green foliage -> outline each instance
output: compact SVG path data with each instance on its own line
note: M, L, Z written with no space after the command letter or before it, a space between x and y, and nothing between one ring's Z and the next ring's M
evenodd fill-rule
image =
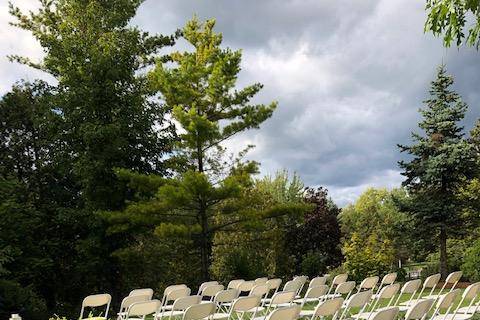
M427 19L425 25L425 32L431 32L436 36L443 36L444 46L449 47L453 41L458 47L464 42L469 45L479 47L480 43L480 0L426 0ZM469 21L474 21L468 27L466 26ZM468 29L468 35L465 34Z
M466 277L472 282L480 281L480 240L476 239L472 244L465 252L463 265L460 267L463 272L465 277Z
M13 281L0 279L0 317L3 319L8 319L12 313L19 313L23 318L36 320L45 319L47 316L47 309L44 301L29 287L24 287Z
M30 32L41 44L46 55L39 63L20 56L12 56L11 59L49 73L58 81L56 99L57 114L61 114L63 121L61 140L63 153L68 154L76 177L82 188L81 196L95 209L110 209L123 205L123 185L117 181L114 167L123 167L144 172L158 172L162 170L162 156L168 149L169 137L172 133L168 126L163 126L165 109L149 97L154 94L148 89L144 68L153 63L153 56L163 47L172 43L171 37L152 36L135 28L127 26L142 1L132 0L85 1L81 0L41 1L41 10L25 14L10 4L10 13L16 20L13 25ZM162 133L154 128L167 127Z
M411 257L411 249L413 244L407 235L410 226L406 215L400 211L396 204L396 202L406 197L406 192L402 189L396 189L389 191L386 189L378 189L370 188L360 195L355 204L351 204L343 208L339 216L343 236L347 244L350 242L353 234L365 241L374 233L380 241L389 241L395 248L392 259L406 259Z
M276 102L268 105L250 103L251 99L260 91L263 85L255 84L242 89L236 89L237 76L240 70L241 52L221 48L222 35L214 32L215 20L209 20L203 23L195 17L182 29L182 37L193 47L194 51L174 52L168 56L168 62L158 59L155 68L149 75L151 87L161 93L167 109L172 110L172 115L179 127L179 138L174 147L174 154L170 160L178 165L174 166L179 175L160 187L156 195L156 201L165 215L175 220L157 226L156 232L157 236L171 236L175 234L190 237L200 248L202 263L202 275L207 279L212 247L212 240L215 232L239 223L247 223L250 219L259 217L266 218L274 212L258 214L253 210L243 207L234 212L227 206L221 207L226 200L237 201L243 195L251 183L250 175L257 172L257 164L252 162L241 162L244 152L231 161L227 160L222 142L247 129L258 128L260 124L270 117L276 107Z
M350 239L346 241L343 247L343 252L345 259L344 268L348 273L351 280L360 281L366 277L385 274L393 268L395 261L394 248L392 242L388 239L383 241L374 233L368 236L367 239L363 239L357 232L353 232Z
M341 232L337 217L341 210L330 200L326 189L322 188L315 189L311 188L305 188L303 195L303 201L310 205L310 209L303 214L303 220L288 229L285 238L285 250L294 258L295 274L305 274L311 277L317 276L327 272L327 270L337 266L341 263L342 259L341 246L340 248Z
M406 178L403 184L408 190L410 196L403 209L415 220L419 229L425 227L424 235L431 239L432 230L438 231L440 250L441 274L446 277L447 269L447 242L448 233L457 231L464 221L461 208L462 204L458 199L458 193L466 181L476 172L477 162L477 157L474 146L470 141L464 138L463 128L458 125L465 115L467 105L461 101L460 96L449 89L453 82L453 78L447 75L444 66L438 68L437 80L433 81L430 90L431 98L425 101L425 108L420 110L423 118L419 125L424 132L423 136L415 133L411 134L415 143L410 146L399 146L402 152L406 152L413 157L411 161L400 161L399 165L404 170L403 174Z

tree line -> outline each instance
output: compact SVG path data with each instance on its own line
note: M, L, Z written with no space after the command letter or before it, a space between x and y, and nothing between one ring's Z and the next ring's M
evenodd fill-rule
M347 270L355 280L373 272L380 274L396 268L396 261L418 260L439 261L442 273L457 265L466 266L471 277L478 277L475 256L480 246L468 247L469 258L456 265L450 261L449 248L468 243L477 232L478 200L478 153L480 149L478 125L467 138L459 124L467 107L450 87L454 81L441 66L422 113L424 120L419 124L425 134L414 134L413 144L399 149L411 154L413 160L399 163L406 177L404 187L395 191L369 190L355 203L341 210L335 205L324 188L306 188L299 177L284 171L262 178L256 177L260 164L245 158L252 145L235 155L224 147L224 142L244 131L258 128L271 117L278 102L257 103L255 97L262 87L258 82L239 89L236 80L241 70L241 51L222 47L222 34L215 31L215 20L201 21L195 17L173 35L150 34L129 24L143 0L40 0L40 10L26 14L10 3L14 26L29 31L44 49L45 55L39 62L16 54L10 60L44 71L55 79L52 83L19 81L0 100L0 318L19 311L29 319L43 319L55 313L75 317L82 297L93 292L111 292L117 299L134 287L149 286L159 292L168 284L185 282L193 286L210 277L223 281L238 277L310 275ZM187 42L189 50L178 51L175 44L180 39Z

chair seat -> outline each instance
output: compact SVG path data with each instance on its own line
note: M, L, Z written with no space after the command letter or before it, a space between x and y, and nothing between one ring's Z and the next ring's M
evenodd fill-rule
M467 320L473 317L473 314L448 314L446 315L438 315L431 318L430 320Z
M427 298L420 298L418 299L414 299L407 301L401 302L400 305L405 306L411 306L416 303L422 301L426 299Z
M313 315L315 311L316 310L302 310L299 315L299 317L309 317L313 316Z
M469 307L463 307L459 309L458 309L457 313L463 313L472 314L476 312L480 312L480 308L477 306L471 306Z
M305 298L307 299L302 298L300 299L296 299L292 302L297 303L301 304L305 301L306 302L316 302L320 300L317 298Z
M368 319L372 317L377 313L375 312L363 312L361 313L360 313L352 315L352 318L359 319Z
M211 316L211 319L225 319L229 318L229 313L216 313Z
M173 305L168 305L161 307L162 312L163 311L172 310Z

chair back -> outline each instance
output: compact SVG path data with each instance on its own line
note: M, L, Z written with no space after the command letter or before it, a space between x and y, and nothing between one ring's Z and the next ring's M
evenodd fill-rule
M220 291L216 294L213 301L218 304L221 303L229 303L235 300L238 296L238 291L235 289L228 289Z
M372 320L395 320L399 312L399 308L397 307L389 307L376 312L372 318Z
M236 280L231 280L228 285L227 288L230 289L238 289L238 285L243 282L245 282L245 280L243 279L234 279Z
M301 287L302 285L301 281L297 280L293 279L295 280L291 280L287 282L286 282L283 288L283 291L293 291L297 292Z
M278 290L281 285L282 281L282 279L276 278L275 279L271 279L266 282L266 283L269 288L269 290Z
M455 313L458 313L464 303L465 302L470 300L467 307L463 308L465 314L473 313L477 313L476 312L479 306L478 302L474 307L474 303L476 298L480 291L480 282L476 282L468 286L462 294L462 296L461 300L458 305L456 310Z
M151 298L147 295L132 295L126 297L122 300L120 308L120 312L124 312L133 304L139 302L143 302L151 300Z
M246 281L242 282L238 285L237 290L240 292L250 292L253 288L255 286L255 282L253 281Z
M348 277L348 274L340 274L336 276L335 276L332 281L332 285L338 285L347 281Z
M296 291L280 291L282 292L278 292L272 297L271 302L272 305L281 304L290 303L294 300L296 295Z
M244 297L241 297L236 299L233 303L231 309L232 312L243 312L248 311L259 306L260 302L260 297L256 296L248 296Z
M164 298L172 291L183 288L187 288L188 287L184 284L179 284L177 285L173 285L167 286L164 290L163 296Z
M347 295L351 293L355 287L355 281L347 281L349 282L345 282L341 283L336 287L335 292L337 294L345 294Z
M165 303L166 302L171 301L174 301L179 298L189 296L191 293L191 289L187 287L188 288L179 288L171 291L167 294Z
M373 277L368 277L363 280L360 284L359 289L359 291L364 290L369 290L375 288L379 280L379 277L377 276L371 276Z
M438 274L431 275L425 279L423 286L425 288L435 288L439 282L441 278L441 274L438 273Z
M364 291L353 294L350 298L346 303L346 308L362 308L368 303L371 298L373 294L371 290L367 290L369 291Z
M396 272L392 272L387 274L382 278L381 285L389 285L394 283L397 277L397 273Z
M142 302L138 302L133 304L128 308L127 315L126 319L130 319L130 317L136 317L134 318L142 317L153 314L156 314L159 309L161 305L161 301L154 299L156 300L151 300Z
M406 282L403 286L401 290L401 294L412 294L416 292L419 288L421 284L421 280L419 279L414 279L416 280L411 280Z
M268 278L266 277L260 277L262 278L258 278L254 280L255 284L266 284L268 280Z
M462 271L457 271L449 274L446 279L445 282L451 284L456 284L461 278L463 274Z
M293 305L291 306L279 308L273 311L268 315L266 319L269 320L293 320L297 319L300 312L300 307L297 305Z
M341 297L337 297L320 303L315 309L313 318L320 317L334 316L339 310L340 310L345 300Z
M405 315L405 320L416 320L423 319L424 317L429 311L432 307L435 301L435 299L427 299L423 300L420 300L414 303L413 305L409 307Z
M309 288L325 285L327 280L326 277L316 277L312 279L309 284Z
M218 281L207 281L209 282L204 282L199 286L198 295L201 295L202 292L206 287L214 285L218 285L219 284Z
M305 298L320 298L325 295L328 291L328 286L326 285L320 285L313 287L309 288L305 294Z
M201 302L201 296L197 295L192 295L194 296L189 296L181 297L175 300L172 306L172 311L182 310L180 311L182 311L193 305L198 304Z
M199 304L193 305L191 306L186 309L183 316L183 320L197 320L204 319L209 317L215 313L216 305L212 302L208 302L206 303Z
M149 288L143 288L139 289L135 289L131 291L130 290L129 296L133 296L137 295L144 296L149 296L149 300L152 299L154 293L153 289Z
M96 294L94 295L90 295L86 297L83 299L82 304L80 315L80 319L84 319L83 318L84 309L87 307L93 308L94 307L106 306L104 317L106 318L108 317L108 313L111 300L111 295L109 294Z
M400 284L398 283L394 284L391 284L386 286L382 288L378 296L379 299L390 299L392 298L397 294L400 289Z
M262 284L260 285L255 285L250 292L249 295L254 296L258 296L262 298L268 294L269 290L268 286L266 284Z
M437 302L436 307L437 311L438 311L442 309L450 309L453 303L460 292L459 288L454 290L449 292L441 296Z
M202 296L209 297L213 297L219 292L223 290L224 290L224 286L220 284L213 284L206 286L202 291L200 295Z

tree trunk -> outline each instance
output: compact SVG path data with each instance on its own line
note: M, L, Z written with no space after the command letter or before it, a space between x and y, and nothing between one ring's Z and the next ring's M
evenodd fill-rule
M440 228L440 233L439 237L440 245L440 272L442 279L446 279L448 271L447 258L447 236L446 229L444 225L443 224Z
M209 264L211 248L211 244L209 239L208 228L208 221L207 210L204 199L200 199L200 204L199 208L198 215L200 219L201 229L202 229L200 242L201 260L201 267L202 277L204 281L209 281ZM197 139L197 150L198 172L204 172L203 161L203 156L202 147L199 141Z

